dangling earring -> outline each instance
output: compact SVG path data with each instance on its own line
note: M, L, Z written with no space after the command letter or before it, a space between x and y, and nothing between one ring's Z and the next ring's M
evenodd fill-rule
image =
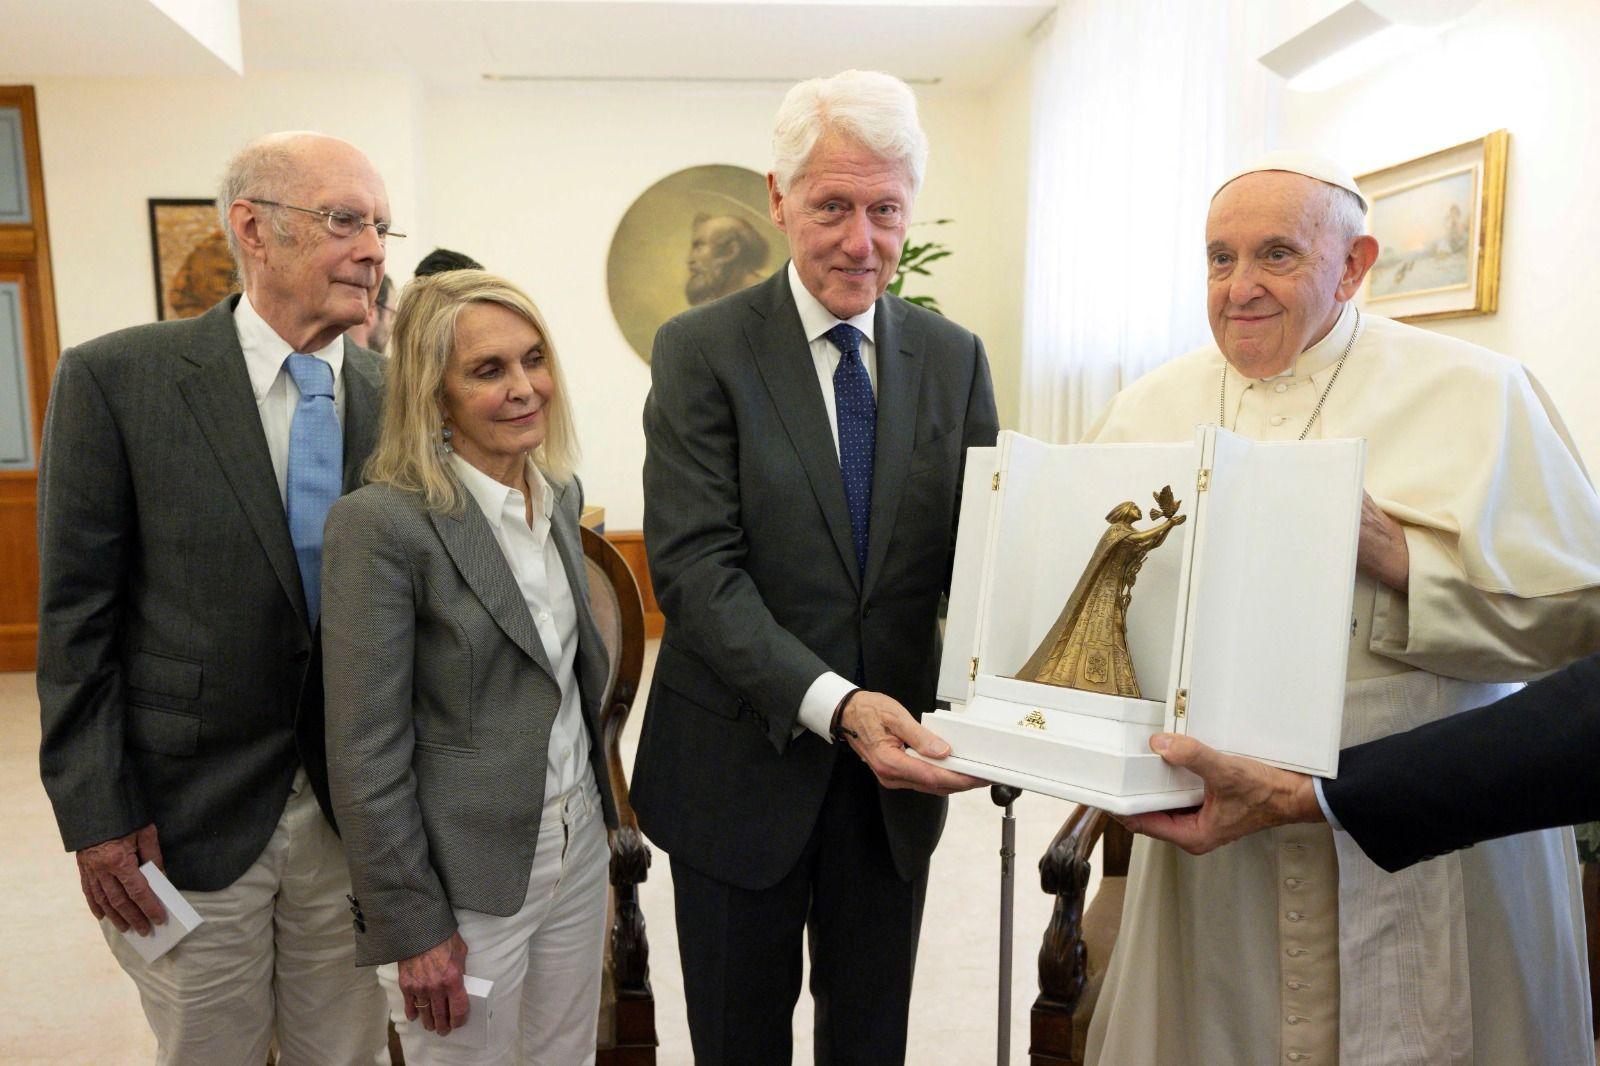
M440 431L440 438L436 446L439 454L442 456L448 456L453 450L452 446L450 442L453 438L454 434L450 427L443 425Z

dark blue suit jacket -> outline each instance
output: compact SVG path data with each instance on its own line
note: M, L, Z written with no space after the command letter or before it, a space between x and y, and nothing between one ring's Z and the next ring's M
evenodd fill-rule
M1324 797L1336 818L1375 863L1391 871L1485 840L1538 829L1600 819L1600 654L1578 661L1493 704L1348 749L1341 754L1339 778L1323 782Z

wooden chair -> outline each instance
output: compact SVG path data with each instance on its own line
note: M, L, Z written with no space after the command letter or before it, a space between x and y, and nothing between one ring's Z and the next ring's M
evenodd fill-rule
M1586 920L1593 1028L1600 1035L1600 861L1591 861L1582 866L1582 882L1583 904ZM1597 1052L1600 1052L1600 1040L1597 1040Z
M609 936L606 943L597 1036L597 1066L655 1066L657 1042L653 997L648 978L648 943L636 888L647 876L651 856L629 802L626 775L620 752L620 738L641 680L645 639L643 608L639 588L625 560L605 538L584 526L581 531L592 612L610 657L610 672L602 701L602 737L611 785L617 802L620 825L611 835L610 884L608 907ZM403 1050L391 1023L388 1038L393 1066L404 1066Z
M610 674L602 702L602 735L610 780L618 808L619 828L612 833L608 919L610 931L606 945L597 1049L597 1066L654 1066L657 1046L653 996L648 977L648 942L636 886L646 879L651 857L628 799L628 785L619 742L641 680L646 630L640 589L624 557L603 537L587 527L581 529L592 611L611 660Z
M1102 810L1082 806L1073 809L1039 863L1042 890L1057 899L1039 953L1039 994L1031 1008L1030 1059L1033 1066L1082 1066L1088 1028L1120 926L1132 841L1131 833ZM1100 888L1086 910L1084 901L1091 872L1090 860L1098 844L1102 847L1102 878Z
M1087 1033L1121 921L1132 841L1130 832L1103 811L1079 806L1069 815L1039 864L1043 892L1057 897L1039 954L1039 994L1031 1010L1031 1066L1083 1066ZM1583 901L1587 925L1591 996L1596 1028L1600 1032L1600 862L1583 865ZM1099 844L1102 848L1103 874L1100 889L1085 911L1085 896L1090 876L1090 859Z

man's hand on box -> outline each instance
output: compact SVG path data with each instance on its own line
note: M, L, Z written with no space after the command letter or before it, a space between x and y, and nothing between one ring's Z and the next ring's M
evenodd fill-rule
M936 795L948 795L986 785L987 781L919 761L906 753L908 747L929 758L941 759L951 754L949 745L923 726L897 701L882 693L858 690L847 697L840 719L840 733L874 773L884 787L894 789L908 788Z
M1220 753L1189 736L1158 733L1149 744L1169 764L1189 769L1203 780L1205 788L1202 804L1196 808L1117 817L1130 830L1175 844L1191 854L1204 854L1251 833L1285 824L1324 820L1314 794L1311 778L1242 757Z

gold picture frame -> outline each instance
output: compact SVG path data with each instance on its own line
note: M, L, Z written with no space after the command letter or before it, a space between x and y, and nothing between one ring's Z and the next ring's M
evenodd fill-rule
M152 198L148 200L150 233L158 320L190 318L203 313L228 294L240 290L214 200L193 198Z
M1478 139L1355 178L1369 205L1369 232L1379 241L1380 255L1363 284L1360 303L1365 310L1408 322L1489 314L1497 312L1509 135L1503 128Z

